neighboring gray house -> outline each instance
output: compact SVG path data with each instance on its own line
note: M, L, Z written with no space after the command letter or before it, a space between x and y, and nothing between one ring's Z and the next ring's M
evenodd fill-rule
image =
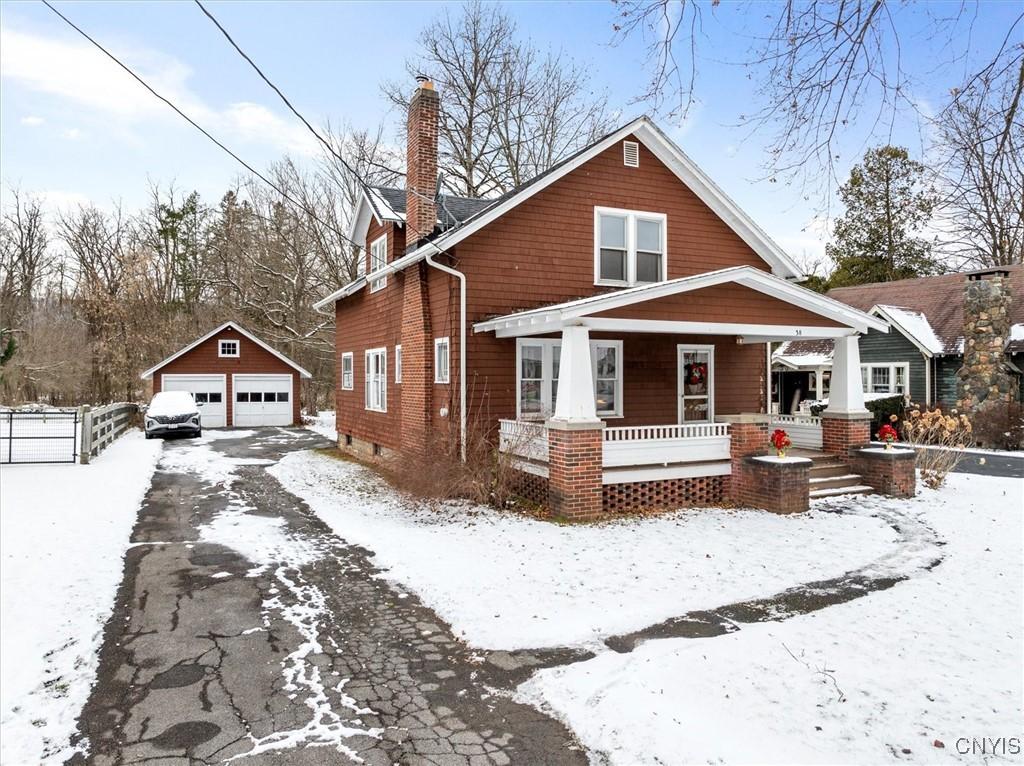
M994 347L974 356L1009 377L1019 399L1024 398L1022 387L1024 364L1024 266L1009 267L833 289L827 296L887 320L891 327L889 334L870 330L859 342L863 388L866 394L905 394L916 403L953 405L959 398L957 372L964 366L965 320L972 350L990 336ZM773 354L773 400L780 412L790 413L801 400L827 398L831 366L832 340L795 340L782 344ZM965 316L965 297L972 283L988 283L994 290L980 292Z

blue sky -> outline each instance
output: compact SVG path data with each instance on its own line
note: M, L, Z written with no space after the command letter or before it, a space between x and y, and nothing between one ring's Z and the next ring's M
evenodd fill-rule
M197 190L210 202L215 202L242 169L97 52L39 2L0 2L0 175L3 183L44 195L54 209L89 200L105 207L120 199L129 210L144 203L149 182ZM380 82L404 78L403 59L416 53L416 33L444 8L442 3L236 2L208 5L229 31L314 124L346 122L369 129L386 116L389 108L380 93ZM64 13L122 58L255 167L263 168L286 152L304 162L314 162L314 141L191 2L56 2ZM661 124L701 166L795 257L816 256L823 246L818 199L805 199L797 189L760 180L764 141L731 126L756 100L743 68L726 63L741 59L747 46L738 32L741 6L725 4L705 15L704 59L699 63L698 104L685 125ZM646 110L630 101L647 83L641 39L611 47L615 5L603 2L519 2L506 5L524 35L540 47L560 49L586 65L596 88L605 88L626 119ZM904 57L920 75L913 96L924 112L934 108L972 61L944 63L949 55L933 37L920 32L905 39ZM985 4L969 34L973 50L990 50L1016 14L1014 2ZM911 116L900 119L893 138L920 154L923 134ZM843 165L856 158L863 146L865 129L846 143ZM921 10L900 10L909 29L921 18ZM390 114L388 128L396 127L399 115Z

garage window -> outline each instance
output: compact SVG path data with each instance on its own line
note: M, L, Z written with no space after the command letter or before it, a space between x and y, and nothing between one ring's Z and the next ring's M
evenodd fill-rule
M341 386L343 390L353 390L354 383L353 360L353 352L347 352L342 354L341 361Z
M250 401L248 392L236 392L236 401L239 402L247 403Z
M221 340L219 343L219 357L232 357L236 358L240 356L239 341L235 340Z
M386 412L386 391L387 387L386 364L386 348L370 349L365 352L365 409L374 411Z

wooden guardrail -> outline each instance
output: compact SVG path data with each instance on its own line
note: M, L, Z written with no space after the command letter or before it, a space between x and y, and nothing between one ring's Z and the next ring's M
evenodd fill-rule
M114 403L93 409L88 405L81 407L80 464L87 464L95 457L131 427L134 418L139 408L135 403Z

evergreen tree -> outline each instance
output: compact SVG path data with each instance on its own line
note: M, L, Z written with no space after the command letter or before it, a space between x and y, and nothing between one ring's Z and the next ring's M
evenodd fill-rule
M925 166L909 158L906 148L892 146L882 146L867 151L861 163L853 167L849 180L839 189L840 197L845 207L845 214L835 225L833 241L826 246L826 254L836 267L829 279L829 287L836 287L897 280L939 273L942 267L933 253L933 242L921 235L937 203L935 192L924 184Z

